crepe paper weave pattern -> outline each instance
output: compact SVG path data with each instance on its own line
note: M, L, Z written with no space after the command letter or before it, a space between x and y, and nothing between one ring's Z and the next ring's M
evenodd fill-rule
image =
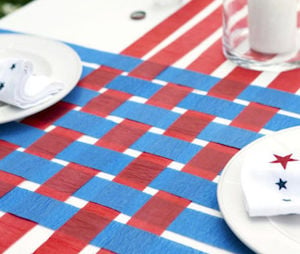
M237 253L252 253L249 249L239 241L226 224L219 210L216 194L218 176L229 160L243 147L267 133L300 124L300 97L298 93L299 76L294 71L274 74L241 69L228 62L221 53L221 1L204 0L200 1L192 0L119 54L98 51L73 44L69 44L80 56L84 65L83 73L80 81L73 91L60 102L42 112L20 121L0 125L0 251L35 253ZM168 39L176 30L184 27L176 38ZM170 40L161 48L155 48L165 40Z

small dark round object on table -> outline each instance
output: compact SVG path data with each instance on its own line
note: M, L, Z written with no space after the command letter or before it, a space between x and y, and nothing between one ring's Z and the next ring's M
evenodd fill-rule
M145 11L137 10L139 11L135 11L131 13L130 18L134 20L140 20L145 18L146 17L146 13Z

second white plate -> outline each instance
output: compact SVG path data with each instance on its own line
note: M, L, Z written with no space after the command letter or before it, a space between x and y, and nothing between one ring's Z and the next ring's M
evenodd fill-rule
M300 253L300 215L290 215L266 217L249 217L244 207L242 190L240 182L240 175L243 161L248 154L265 146L265 144L275 139L278 143L278 145L287 147L291 150L296 151L298 154L300 150L300 127L289 128L261 138L250 144L236 154L229 162L222 173L218 186L217 196L220 208L225 220L234 233L251 249L258 253Z
M55 80L63 81L66 85L65 89L64 89L52 97L47 101L34 107L27 109L22 109L2 103L0 101L0 124L20 119L29 116L45 109L56 103L68 94L76 85L80 78L82 70L81 60L75 51L65 44L55 41L49 39L26 35L14 34L0 34L0 59L12 57L21 58L25 58L33 62L34 68L34 73L41 75L46 75Z

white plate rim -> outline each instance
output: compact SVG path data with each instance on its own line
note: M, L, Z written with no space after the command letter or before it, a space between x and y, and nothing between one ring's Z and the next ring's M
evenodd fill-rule
M224 168L219 179L217 189L217 198L220 210L226 223L233 232L244 244L257 253L300 253L300 244L294 241L273 225L268 217L264 217L250 218L247 213L241 200L243 195L240 183L240 179L234 179L238 182L232 182L231 179L227 179L227 174L231 171L235 170L240 172L241 168L240 167L234 168L234 164L243 159L243 156L256 145L258 145L265 140L277 135L285 135L296 130L300 134L300 126L295 126L278 131L264 136L252 142L236 153L229 161ZM233 197L232 204L230 205L223 200L225 196L224 191L229 186L235 188L235 192L231 198ZM233 211L239 213L239 217L233 215ZM271 238L268 234L272 233ZM257 237L253 235L258 233ZM237 205L234 201L238 201ZM277 243L273 242L277 240Z
M36 106L32 107L28 109L22 109L12 106L8 105L0 106L0 124L8 123L9 122L19 120L37 113L53 105L62 99L74 89L80 79L82 71L82 64L81 60L79 56L71 47L64 43L59 41L48 38L43 37L34 35L20 34L10 33L4 33L0 35L0 44L4 39L4 41L25 42L25 46L26 48L26 43L29 44L34 43L34 47L40 43L48 46L47 50L51 49L52 51L59 50L60 54L62 52L66 54L63 56L60 55L56 57L52 54L51 57L52 58L50 64L54 64L53 59L58 62L62 65L70 63L71 64L65 67L68 68L68 72L73 74L67 76L61 77L61 75L54 78L61 79L66 82L66 87L61 91L56 94L48 100ZM40 53L42 49L31 48L31 53L36 51ZM47 51L46 50L44 56L36 55L42 58L46 56L47 58ZM57 73L53 73L54 77ZM63 59L60 57L64 57Z

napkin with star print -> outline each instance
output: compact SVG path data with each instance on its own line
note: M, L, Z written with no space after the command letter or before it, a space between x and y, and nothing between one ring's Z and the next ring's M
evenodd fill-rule
M10 58L0 60L0 101L20 108L25 109L35 106L44 102L58 92L62 90L66 85L62 82L57 82L52 80L48 77L43 75L38 75L34 74L34 67L32 62L28 60L24 59Z
M281 149L278 151L272 147L265 147L263 146L250 153L246 157L242 166L241 173L241 186L243 191L245 207L250 217L259 216L269 216L293 214L300 214L300 155L299 151L292 151L289 149Z

